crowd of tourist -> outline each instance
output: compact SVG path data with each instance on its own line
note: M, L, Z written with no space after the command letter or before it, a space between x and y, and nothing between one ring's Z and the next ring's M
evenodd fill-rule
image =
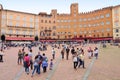
M57 59L56 57L56 53L59 54L61 54L61 58L64 59L68 60L71 59L72 56L73 67L74 69L81 68L79 67L83 66L81 67L85 69L85 56L84 45L86 44L81 44L81 48L79 44L64 44L66 43L59 44L55 43L57 44L49 44L43 43L45 44L40 44L36 46L39 50L37 53L37 55L34 54L32 48L32 46L23 46L21 50L20 48L18 52L18 57L17 64L19 65L23 65L26 73L27 74L31 74L31 77L33 77L35 73L40 74L42 71L43 73L47 72L49 66L49 70L53 70L54 65L53 61ZM90 46L87 51L88 55L89 60L90 59L94 57L94 55L97 60L98 57L98 49L96 46L95 49L92 49ZM51 57L48 61L48 57L46 56L47 54L42 51L46 51L49 45L50 47L51 45L51 51L48 52L51 53ZM3 62L3 57L1 55L3 55L4 54L2 49L1 48L0 55L0 58ZM28 48L28 52L25 51L26 48ZM57 53L57 48L60 51L58 52ZM30 69L33 72L31 73L30 73Z

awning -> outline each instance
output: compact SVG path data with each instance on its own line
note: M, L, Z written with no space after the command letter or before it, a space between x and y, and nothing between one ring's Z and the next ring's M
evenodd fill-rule
M35 38L27 37L6 37L6 40L29 40L33 41L34 39Z
M113 38L96 38L91 40L96 41L108 40L113 40Z

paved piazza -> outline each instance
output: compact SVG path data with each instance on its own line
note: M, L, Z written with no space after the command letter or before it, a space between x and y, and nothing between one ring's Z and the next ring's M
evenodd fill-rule
M32 70L28 76L24 71L23 65L18 65L17 62L17 54L19 49L21 49L21 47L13 48L11 48L5 51L4 59L4 63L0 62L0 80L120 80L120 67L119 69L120 63L120 48L116 47L117 46L112 46L109 44L107 44L107 48L103 48L97 44L98 45L93 44L89 44L83 47L82 47L85 51L85 65L86 69L81 68L77 68L76 71L73 67L72 55L70 53L69 60L66 60L66 56L62 61L61 56L60 52L62 50L60 49L55 49L56 51L56 57L54 61L53 60L54 66L53 70L47 70L47 72L45 73L42 72L42 68L41 70L41 74L40 75L36 74L32 77L31 76ZM87 51L88 47L90 47L95 48L93 47L98 46L99 48L99 56L97 60L93 58L94 59L88 59L87 55ZM48 64L51 58L51 49L52 49L49 45L47 51L39 51L42 53L40 54L45 53L49 60L48 59ZM39 50L38 47L34 47L33 50L34 56L36 55ZM25 48L25 51L28 52L27 48ZM81 46L77 46L80 48L81 48Z

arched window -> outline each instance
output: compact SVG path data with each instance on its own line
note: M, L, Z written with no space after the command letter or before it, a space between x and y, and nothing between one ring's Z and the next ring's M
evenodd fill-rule
M110 35L111 34L107 33L107 36L110 37Z
M102 37L104 37L104 34L102 32Z

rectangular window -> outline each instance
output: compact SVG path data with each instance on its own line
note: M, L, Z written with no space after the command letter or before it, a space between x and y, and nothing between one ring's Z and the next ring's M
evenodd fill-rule
M84 31L85 34L88 32Z
M12 34L13 32L13 30L9 30L9 34Z
M107 12L106 17L110 17L110 14L108 13Z
M86 23L84 26L85 27L87 27Z
M79 27L82 27L82 25L79 25Z
M2 20L2 26L5 26L6 22L5 20Z
M80 31L80 35L81 34L84 32Z
M13 17L10 13L9 18L9 19L13 19Z
M96 16L96 19L99 19L99 16Z
M78 34L76 33L78 32L74 32L74 35Z
M33 24L30 24L30 28L34 27L33 26Z
M6 19L6 15L3 14L2 17L2 19Z
M101 32L104 32L104 29L102 29Z
M94 16L92 19L95 20Z
M39 22L39 19L36 19L35 22Z
M74 29L75 28L78 26L74 25Z
M30 22L33 22L33 18L30 18Z
M110 31L110 28L107 28L106 31Z
M80 18L79 20L81 23L82 19L82 18Z
M101 22L101 25L104 25L104 22Z
M12 22L10 21L9 20L9 25L12 26Z
M101 15L100 18L104 18L104 15Z
M25 24L24 22L23 27L26 27L26 23Z
M119 9L115 9L114 12L116 14L120 13L119 12Z
M88 18L88 21L92 20L90 19L92 18Z
M36 29L38 29L38 24L35 24Z
M76 22L76 19L74 19L73 22Z
M1 33L4 34L5 34L5 29L1 29Z
M23 21L26 21L26 17L25 18L24 16Z
M86 17L85 19L84 17L83 21L87 21Z
M18 16L17 15L16 20L20 20L20 16Z
M115 26L119 26L119 22L115 22Z
M97 26L99 26L99 23L97 23Z
M91 27L91 24L88 24L88 27Z
M16 26L19 26L19 23L17 21Z
M110 23L110 21L107 21L106 24L109 25Z
M60 22L60 20L57 20L57 22Z

